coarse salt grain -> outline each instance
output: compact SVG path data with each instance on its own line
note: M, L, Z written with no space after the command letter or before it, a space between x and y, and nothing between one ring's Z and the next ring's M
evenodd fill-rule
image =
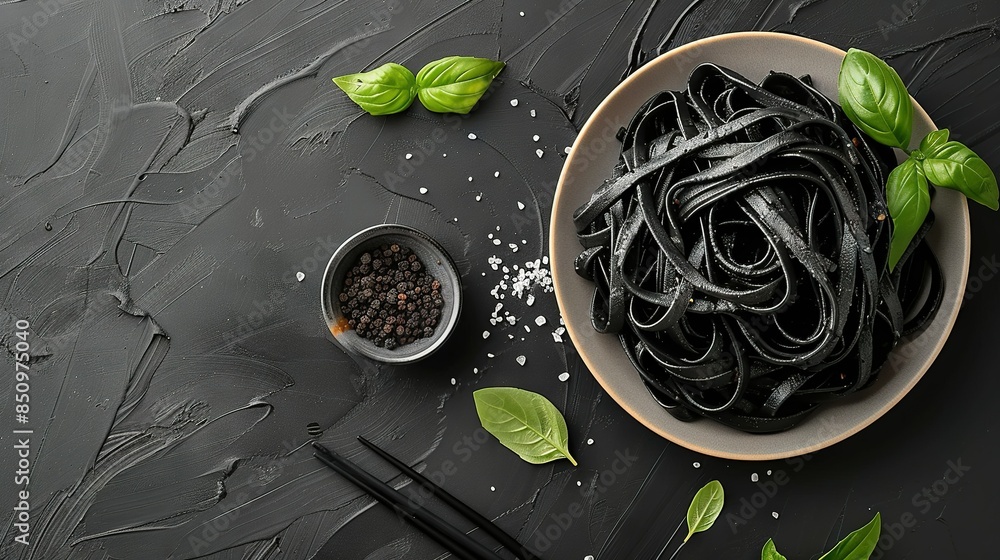
M768 470L767 473L768 477L769 476L772 474L772 470Z
M693 465L693 467L697 469L701 467L701 464L698 462L694 462Z
M457 383L456 377L455 379L454 377L450 379L450 381L452 385L456 385Z
M491 486L491 488L490 486L491 492L495 492L496 489L495 486Z
M500 172L495 170L494 175L495 178L499 178L500 176Z
M488 353L487 356L487 357L491 359L495 357L496 356L492 353Z
M479 193L475 198L475 199L477 202L482 200L483 194L484 193Z
M532 138L534 142L538 142L540 140L540 136L536 134L535 136L534 134Z
M588 445L593 445L594 443L594 439L590 438L592 439L588 439L587 442Z
M525 205L523 202L519 201L518 200L517 205L519 210L523 210L525 209Z
M502 244L501 240L497 239L494 239L493 242L493 244L498 246Z
M779 517L779 513L777 512L772 512L772 516L774 519L778 519Z
M560 343L564 342L562 337L559 333L553 332L552 335L554 342L559 343Z
M566 382L570 377L570 374L567 372L563 372L558 376L558 380L562 382Z
M420 187L419 190L420 194L427 194L428 190L426 187Z
M564 148L564 153L566 154L570 154L572 149L571 146L568 146Z
M468 179L469 182L473 182L473 177L471 176L469 176Z
M545 317L540 315L541 316L536 317L535 321L536 325L540 327L545 325L547 321Z
M536 154L538 158L542 158L544 154L544 151L541 149L537 149L536 152Z
M759 481L759 477L757 473L752 473L750 479L751 477L751 481L755 483Z
M514 99L510 100L510 105L513 107L517 107L519 102L518 101L517 99Z
M305 273L300 271L296 273L296 277L299 282L303 282L306 277Z
M533 118L535 118L537 114L536 112L537 111L533 109L531 110L530 111L530 116Z
M408 160L412 159L413 156L412 153L408 153L405 155L405 159Z
M475 140L477 139L477 135L473 133L469 133L468 135L468 139L471 140Z
M526 356L522 355L521 355L516 358L516 361L520 366L524 366L526 362Z
M533 294L529 294L527 297L525 302L527 306L531 306L533 305L535 301L535 297Z
M489 338L490 334L490 332L488 331L484 331L482 337L483 335L483 339L485 339Z
M524 17L525 16L525 12L521 11L522 12L519 12L520 17Z

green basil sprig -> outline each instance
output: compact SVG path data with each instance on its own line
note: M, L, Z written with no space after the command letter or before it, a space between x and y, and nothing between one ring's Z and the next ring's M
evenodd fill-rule
M921 167L912 159L908 159L890 174L887 181L886 194L889 213L893 218L894 229L889 262L890 268L894 268L907 248L909 243L923 224L929 212L931 201L928 182Z
M777 551L772 539L769 539L765 544L762 550L761 556L761 560L787 560L785 556L782 555Z
M477 390L473 394L477 413L484 428L493 435L506 447L513 451L528 463L541 464L565 458L576 467L577 463L568 450L568 429L564 417L554 405L542 395L513 387L497 387Z
M505 63L488 59L452 56L429 63L420 70L416 77L419 98L424 107L433 112L467 114L475 105L487 90L493 80L505 66Z
M687 511L686 520L688 533L669 559L673 560L684 546L694 534L705 531L711 528L721 513L724 503L724 490L722 484L716 480L712 480L700 489L695 495ZM663 556L680 527L680 525L667 541L655 560L660 560Z
M427 109L433 112L467 114L472 110L488 89L492 82L505 66L504 62L472 57L450 56L427 64L416 76L403 66L393 63L386 64L369 72L338 77L333 80L355 103L372 115L388 115L405 111L418 98Z
M876 513L875 517L863 527L851 533L839 542L832 550L821 556L819 560L868 560L876 548L880 534L881 526L880 514ZM786 558L777 551L772 539L769 539L762 550L761 560L786 560Z
M925 220L930 208L929 184L962 192L969 198L994 210L999 208L1000 192L995 174L984 161L970 149L958 142L950 141L948 130L933 131L922 140L918 149L911 150L913 105L910 97L898 73L882 60L870 53L850 48L842 64L838 82L839 101L846 115L861 130L882 144L905 151L911 157L890 174L887 186L887 205L894 225L890 255L890 270L895 267Z
M416 81L412 72L403 66L393 63L388 63L368 72L346 75L332 79L354 102L371 115L388 115L405 111L413 102L417 95Z

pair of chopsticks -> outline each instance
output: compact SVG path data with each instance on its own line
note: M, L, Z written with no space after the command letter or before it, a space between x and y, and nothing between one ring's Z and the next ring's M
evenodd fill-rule
M389 506L459 558L466 560L503 560L498 554L430 511L421 507L380 479L372 475L352 462L317 442L312 442L315 457L384 504ZM359 441L402 472L412 480L474 523L522 560L539 560L536 556L485 517L398 459L363 437L359 436Z

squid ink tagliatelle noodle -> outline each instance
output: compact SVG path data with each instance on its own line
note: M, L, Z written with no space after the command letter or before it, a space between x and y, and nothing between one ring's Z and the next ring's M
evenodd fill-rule
M812 87L810 79L773 72L758 85L725 68L706 63L692 71L686 92L663 91L646 102L619 136L622 146L620 161L609 178L574 216L583 250L576 262L577 272L596 284L592 313L594 329L617 335L653 396L679 420L708 417L746 432L775 432L790 428L821 404L853 393L872 384L899 338L922 327L936 311L942 292L941 274L923 239L934 218L931 214L894 271L888 265L892 223L885 205L886 178L896 162L893 152L862 134L832 101Z

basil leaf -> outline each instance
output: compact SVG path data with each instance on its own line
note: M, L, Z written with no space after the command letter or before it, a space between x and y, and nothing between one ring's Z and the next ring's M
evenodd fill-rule
M930 208L930 194L927 180L919 163L911 157L892 171L888 178L886 195L889 212L894 226L891 244L889 264L890 270L894 268L925 220Z
M411 71L399 64L388 63L368 72L346 75L332 79L354 102L371 115L388 115L405 111L413 102L416 97L416 81Z
M897 73L886 63L870 53L856 49L850 49L843 62L839 76L838 87L840 103L846 115L864 132L881 144L908 150L912 132L913 106L904 84Z
M832 550L821 556L819 560L868 560L875 549L880 534L881 522L880 514L876 513L872 521L863 527L851 533L837 544Z
M712 480L697 492L690 505L687 514L688 533L684 540L685 544L695 533L709 529L714 523L720 514L724 503L724 491L720 481Z
M568 430L564 417L552 403L542 395L520 389L507 387L497 387L477 390L473 394L476 407L482 426L499 440L502 444L516 453L525 461L534 464L540 464L566 458L576 467L577 462L570 454L568 448Z
M773 542L773 539L769 539L765 544L762 550L761 556L761 560L788 560L784 556L777 552L776 548Z
M919 150L923 153L929 153L945 143L949 140L950 131L947 129L931 131L920 143Z
M934 185L959 190L969 198L994 210L998 210L998 198L1000 194L996 176L987 164L969 148L958 142L950 141L938 146L932 150L924 153L926 159L921 163L926 176Z
M493 80L505 66L504 62L480 58L452 56L429 63L419 71L416 77L419 100L431 112L465 114L469 113L489 87Z

